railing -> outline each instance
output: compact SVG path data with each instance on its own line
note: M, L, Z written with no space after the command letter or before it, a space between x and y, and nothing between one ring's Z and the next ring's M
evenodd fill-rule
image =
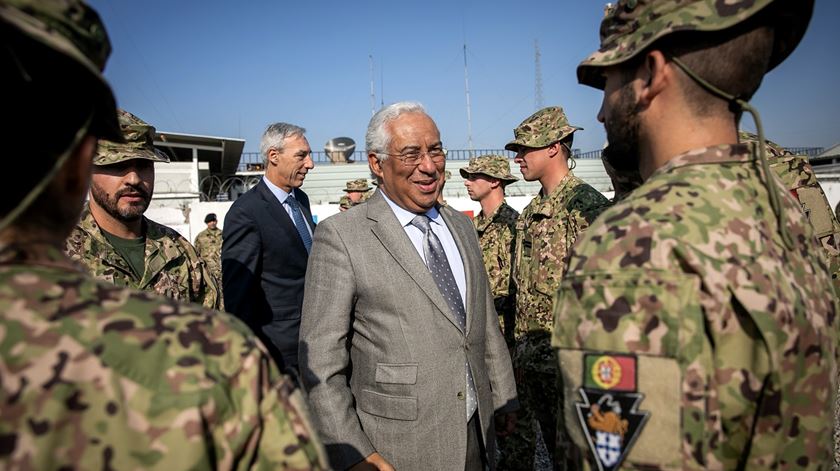
M447 154L447 160L462 161L482 155L491 154L502 155L512 160L515 156L514 152L502 149L476 149L472 150L460 149L448 149ZM263 156L258 152L243 152L239 164L237 171L263 171ZM786 149L797 155L805 155L809 157L815 157L825 150L821 147L791 147ZM578 149L571 149L574 159L601 159L602 150L583 152ZM317 164L328 164L333 163L326 151L313 151L313 161ZM367 162L367 153L363 151L356 151L349 157L354 162Z

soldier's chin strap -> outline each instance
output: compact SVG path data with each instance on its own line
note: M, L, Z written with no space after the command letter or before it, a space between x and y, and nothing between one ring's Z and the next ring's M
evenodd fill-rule
M758 111L742 98L727 93L713 85L698 75L679 59L675 57L669 57L683 72L705 89L715 95L727 101L731 107L737 108L752 115L757 131L759 142L758 146L759 156L764 174L765 186L769 196L771 207L776 218L783 241L788 250L793 249L794 242L783 219L782 208L779 193L772 183L771 169L766 154L766 146L762 123Z
M0 232L6 230L42 193L55 177L76 149L83 138L87 135L94 116L93 111L88 117L81 128L77 132L69 145L58 157L53 165L40 181L33 187L13 210L0 220Z

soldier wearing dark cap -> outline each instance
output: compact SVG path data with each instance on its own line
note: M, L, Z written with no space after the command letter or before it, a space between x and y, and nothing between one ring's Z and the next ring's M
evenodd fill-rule
M570 445L564 456L574 469L830 469L833 400L837 378L838 308L827 267L800 204L773 173L758 113L746 102L757 90L766 72L780 64L797 47L812 14L813 0L656 1L623 0L609 9L601 25L601 48L578 65L579 82L605 91L599 120L604 122L617 172L638 171L645 182L595 221L574 247L555 302L552 344L558 349L564 419L557 424ZM743 111L756 117L757 143L739 143L737 124Z
M468 166L459 170L471 199L480 203L482 208L480 212L473 220L479 238L482 254L502 332L509 347L513 347L514 337L515 309L515 285L512 278L512 270L516 223L519 213L505 202L505 187L519 179L511 175L508 158L498 155L483 155L471 159Z
M214 277L218 285L221 281L221 264L222 230L217 227L218 221L215 213L208 213L205 217L204 221L207 226L207 228L199 233L194 240L194 245L196 250L200 256L205 262L209 270Z
M154 292L184 302L195 302L214 309L220 308L220 297L217 282L193 246L174 230L142 216L150 204L154 187L154 162L169 162L168 157L153 146L155 129L129 112L118 109L119 122L123 133L124 142L100 141L94 161L89 203L83 208L81 219L67 241L66 251L72 260L82 263L94 277L122 286Z
M316 438L312 436L301 397L277 369L264 347L242 323L226 314L177 303L171 299L93 279L63 254L64 241L76 222L87 191L97 138L122 141L113 95L101 73L111 49L107 34L95 10L75 0L4 1L0 1L0 35L4 39L0 62L3 72L2 111L8 119L1 128L5 162L25 161L26 171L15 172L0 200L0 420L0 469L326 469Z
M562 107L548 107L537 112L523 121L514 131L515 139L504 147L517 153L515 159L525 180L541 182L541 191L522 212L516 225L516 249L514 263L514 278L517 286L516 307L515 345L513 359L522 408L516 432L502 448L502 469L532 469L536 441L534 429L540 428L549 456L554 454L557 417L556 363L550 343L553 296L566 267L566 256L577 238L609 203L598 191L574 175L571 149L574 133L582 128L570 125Z

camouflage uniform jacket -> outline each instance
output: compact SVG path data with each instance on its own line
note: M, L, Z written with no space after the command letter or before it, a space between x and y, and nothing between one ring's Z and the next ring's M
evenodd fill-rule
M78 270L57 249L36 261L23 251L6 248L0 254L0 427L0 469L274 469L295 470L326 469L322 448L313 433L301 395L280 372L266 350L243 323L229 314L179 304L173 300L95 280Z
M830 412L837 361L837 311L827 267L815 248L814 232L795 201L777 178L771 180L780 193L785 225L791 232L795 247L785 248L752 147L744 145L726 145L692 151L672 159L622 202L603 213L575 247L556 300L552 345L559 349L565 419L560 422L580 453L590 456L591 438L603 424L593 420L595 399L609 397L624 405L612 422L624 424L623 443L636 441L621 466L667 469L811 469L829 465L832 421ZM597 363L621 368L595 369Z
M202 231L196 236L194 246L199 255L205 262L210 272L214 275L217 285L221 280L221 260L222 236L222 230L217 228L210 229L209 227Z
M555 190L547 196L537 195L524 209L517 222L516 228L515 279L517 287L517 322L516 331L517 339L532 331L550 332L552 317L552 300L565 270L567 254L580 233L587 228L599 213L609 205L609 201L595 189L569 172Z
M492 214L485 216L482 212L473 219L482 251L483 260L488 276L496 310L500 317L507 313L513 313L515 309L515 288L513 284L511 275L517 218L519 214L504 201Z
M66 251L71 259L84 265L93 277L121 286L153 292L184 302L193 302L215 309L220 307L220 297L217 283L192 245L174 230L143 217L146 230L146 245L145 270L141 279L137 279L127 263L108 242L90 212L89 208L86 204L81 215L81 219L67 240Z

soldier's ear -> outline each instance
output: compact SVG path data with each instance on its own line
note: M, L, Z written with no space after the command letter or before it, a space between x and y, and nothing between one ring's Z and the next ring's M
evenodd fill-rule
M654 99L670 86L679 86L676 79L676 74L682 73L677 71L677 66L669 62L661 51L657 50L652 50L647 53L638 70L638 78L640 78L640 88L636 91L641 109L646 109Z

